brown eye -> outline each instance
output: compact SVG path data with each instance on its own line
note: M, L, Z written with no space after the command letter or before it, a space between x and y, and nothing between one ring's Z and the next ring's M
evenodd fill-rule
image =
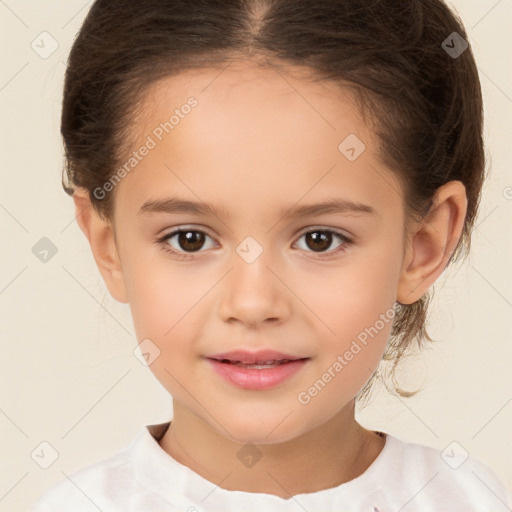
M331 255L345 250L352 242L349 238L335 231L320 229L316 229L303 233L298 242L299 247L307 252L312 252L319 253L319 255ZM333 242L337 242L337 244L332 247ZM305 242L301 242L303 238Z
M186 253L192 253L199 252L206 247L207 249L215 246L215 243L211 237L202 231L193 229L178 229L164 236L157 241L162 244L165 249L177 254L186 255ZM208 247L208 242L210 242L210 246Z
M330 247L333 238L331 232L319 231L311 232L305 234L306 238L306 245L315 252L319 252L324 251Z
M177 241L178 240L179 247L186 251L197 251L203 246L205 239L205 234L197 231L182 231L178 233Z

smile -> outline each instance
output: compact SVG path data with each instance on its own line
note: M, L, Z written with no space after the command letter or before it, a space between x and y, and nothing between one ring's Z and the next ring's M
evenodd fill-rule
M227 382L239 388L250 390L263 390L272 388L284 382L300 371L310 358L306 357L297 357L279 353L274 351L261 351L254 353L240 351L223 354L217 354L205 358L214 371Z

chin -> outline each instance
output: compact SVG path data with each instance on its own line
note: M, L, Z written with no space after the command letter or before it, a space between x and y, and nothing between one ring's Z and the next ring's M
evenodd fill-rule
M261 414L256 414L249 416L245 415L239 418L230 417L230 421L225 423L225 428L232 435L231 439L237 443L244 444L248 443L262 445L269 444L267 445L282 443L295 439L309 430L306 425L297 425L297 417L293 418L293 412L287 419L285 414L279 418L274 414L270 414L266 417ZM217 428L217 430L221 435L225 436L226 432Z

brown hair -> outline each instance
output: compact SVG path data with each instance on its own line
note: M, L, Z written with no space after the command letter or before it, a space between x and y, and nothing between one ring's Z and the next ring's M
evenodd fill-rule
M71 49L65 79L61 131L65 146L67 185L62 177L64 190L72 195L74 186L87 188L94 207L102 218L112 220L114 194L98 199L92 192L106 183L122 161L122 156L130 144L130 123L149 86L158 80L194 68L209 67L229 63L234 56L256 57L271 65L294 65L309 70L316 79L351 84L357 91L362 113L369 113L380 142L380 155L383 162L398 175L404 185L407 217L421 218L429 211L435 191L448 181L458 180L465 184L468 204L462 235L448 263L458 259L465 249L469 252L471 231L477 212L484 175L483 126L482 98L476 64L470 47L457 56L449 53L443 43L448 40L450 48L456 45L450 37L456 31L460 41L468 39L461 20L440 0L205 0L95 0ZM420 349L425 340L432 341L425 326L431 293L427 292L421 299L410 305L398 305L391 335L383 359L391 362L391 373L396 391L403 396L414 394L399 389L395 379L396 366L414 344ZM383 375L382 365L359 393L357 399L366 396L375 379Z

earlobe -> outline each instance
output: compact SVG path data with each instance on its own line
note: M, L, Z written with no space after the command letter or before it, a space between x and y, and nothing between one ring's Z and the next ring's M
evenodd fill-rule
M112 297L118 301L124 303L128 303L121 263L111 222L102 219L92 205L88 191L82 188L78 188L73 195L76 211L76 219L82 231L88 240L92 250L95 261L102 276Z
M417 223L410 237L397 290L397 301L403 304L411 304L420 299L441 274L445 268L461 236L467 209L467 198L464 185L459 181L450 181L438 189L434 197L433 204L429 213L422 222Z

